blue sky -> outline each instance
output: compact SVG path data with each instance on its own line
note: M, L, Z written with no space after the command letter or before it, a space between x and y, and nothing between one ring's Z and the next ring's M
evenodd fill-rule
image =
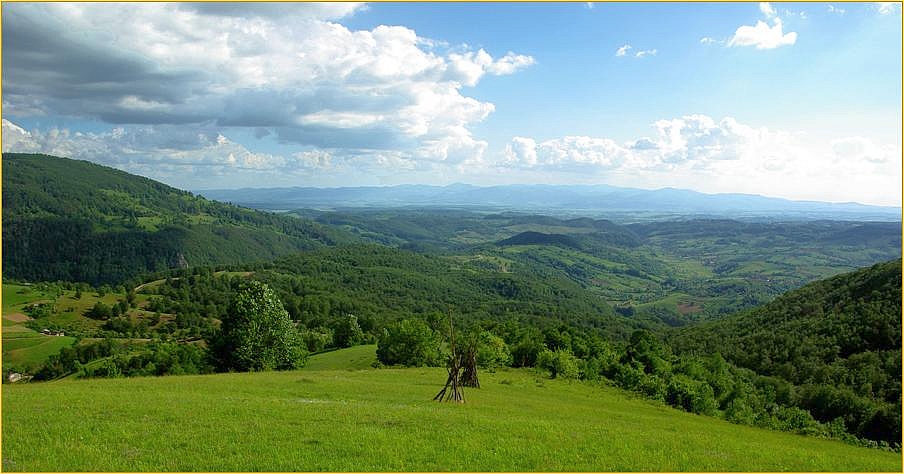
M597 183L647 188L676 187L708 192L742 192L797 199L901 205L901 3L750 3L497 3L245 4L3 4L3 151L40 152L91 160L193 190L243 187L426 184Z

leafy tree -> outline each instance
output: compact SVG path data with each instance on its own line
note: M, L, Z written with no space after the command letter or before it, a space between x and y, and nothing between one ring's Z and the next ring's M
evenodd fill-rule
M85 315L90 318L102 320L106 320L111 318L113 313L111 307L100 301L97 301L95 304Z
M569 350L559 349L554 352L547 349L539 353L537 360L537 366L549 370L552 378L566 378L575 379L580 376L580 369L579 360Z
M299 333L275 293L265 284L255 281L250 281L235 296L226 315L223 319L220 333L212 342L211 346L220 370L250 371L295 369L304 365L307 354Z
M314 329L306 329L301 331L301 337L308 351L313 352L319 352L332 345L334 339L333 330L325 327L319 327Z
M511 351L512 357L512 365L515 367L532 367L536 365L538 356L545 348L543 341L540 339L526 335L518 344L513 347Z
M715 413L716 408L716 404L712 388L705 382L694 380L682 374L677 374L672 377L667 387L666 400L670 405L681 408L688 412L711 415Z
M354 315L349 314L344 317L339 319L334 329L333 343L338 347L342 348L346 347L350 347L362 344L364 341L364 333L358 322L358 318Z
M442 364L442 359L440 351L440 340L436 333L422 320L406 319L389 326L384 331L378 342L377 355L379 362L388 365L425 366L436 366Z
M482 368L489 369L494 369L501 366L509 365L512 361L512 356L504 340L501 338L487 331L481 331L477 336L477 365Z

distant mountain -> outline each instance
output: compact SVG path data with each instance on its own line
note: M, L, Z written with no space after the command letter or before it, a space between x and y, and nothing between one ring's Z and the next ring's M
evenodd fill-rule
M328 245L341 238L339 234L311 221L272 214L211 201L148 179L91 163L44 155L4 153L2 182L3 212L3 278L31 280L70 280L94 283L117 283L143 273L193 265L241 263L268 260L296 251Z
M559 211L577 214L642 216L717 216L743 218L783 217L787 218L901 221L901 208L874 206L852 203L830 203L810 201L796 201L745 194L707 194L686 190L667 188L654 191L601 185L515 185L480 187L461 184L446 186L408 185L384 187L313 188L309 187L275 188L249 188L233 190L204 190L198 192L209 198L266 210L288 210L306 208L326 209L406 206L483 208L496 210Z

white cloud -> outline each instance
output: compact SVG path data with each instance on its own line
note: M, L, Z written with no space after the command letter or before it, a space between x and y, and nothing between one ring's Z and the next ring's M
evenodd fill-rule
M718 41L713 38L709 37L702 37L700 40L700 44L708 45L718 43Z
M868 139L863 137L846 137L837 139L831 141L830 144L837 160L852 163L861 163L886 164L901 159L900 152L892 145L879 146Z
M737 29L734 35L728 42L728 46L753 46L758 50L773 49L782 46L795 44L797 37L796 32L783 33L782 28L782 21L778 18L774 18L774 24L771 28L764 21L758 21L755 26L742 26Z
M593 9L594 7L594 2L585 2L585 8L589 9Z
M624 57L629 55L629 51L634 48L631 45L627 43L617 49L615 53L615 57ZM636 51L633 55L634 58L642 58L646 56L654 56L658 53L656 49L651 49L647 50L642 50Z
M864 137L841 137L829 141L803 134L752 126L730 117L716 120L704 115L689 115L678 118L660 120L652 124L656 135L620 143L608 138L567 136L539 142L529 137L516 137L509 143L497 164L501 173L521 173L525 176L546 176L547 181L559 177L565 182L602 180L617 185L644 187L674 187L695 189L706 192L744 192L793 198L843 201L854 200L900 206L901 173L900 146L892 144L879 144Z
M901 4L900 2L876 2L875 5L877 10L880 14L885 15L891 14L895 12L900 8Z
M196 127L248 127L283 143L326 150L335 155L376 156L393 148L411 159L477 161L487 145L471 136L470 127L494 111L493 104L466 96L462 88L476 85L486 77L513 74L536 63L532 56L510 52L500 57L462 45L452 46L421 37L408 27L380 25L370 30L353 30L332 21L361 11L363 5L339 3L268 3L241 5L214 3L148 3L126 4L56 3L4 5L4 109L9 116L52 115L104 121L111 124L180 125Z
M769 2L760 2L759 7L760 11L768 18L774 18L777 14L776 10L773 8Z
M226 172L231 170L286 171L286 161L284 157L252 152L212 129L200 130L169 126L119 127L104 133L83 133L60 129L26 131L10 121L3 119L2 126L3 152L34 152L87 160L123 169L134 170L161 165L184 167L198 167L218 173Z
M840 14L838 15L843 15L846 13L846 9L840 8L830 4L830 5L827 6L827 11L831 13Z

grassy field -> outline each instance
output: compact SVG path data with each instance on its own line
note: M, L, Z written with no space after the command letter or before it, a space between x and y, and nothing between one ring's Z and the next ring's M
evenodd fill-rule
M525 369L481 374L482 388L465 391L465 405L430 401L445 381L444 369L356 369L374 346L316 355L302 371L151 378L78 380L3 386L2 463L5 471L590 471L902 471L901 454L848 446L841 443L744 427L630 398L616 389L547 379ZM315 370L318 365L340 370Z
M345 349L332 351L314 355L310 357L303 370L310 371L335 370L356 370L369 369L376 360L376 345L363 345Z

